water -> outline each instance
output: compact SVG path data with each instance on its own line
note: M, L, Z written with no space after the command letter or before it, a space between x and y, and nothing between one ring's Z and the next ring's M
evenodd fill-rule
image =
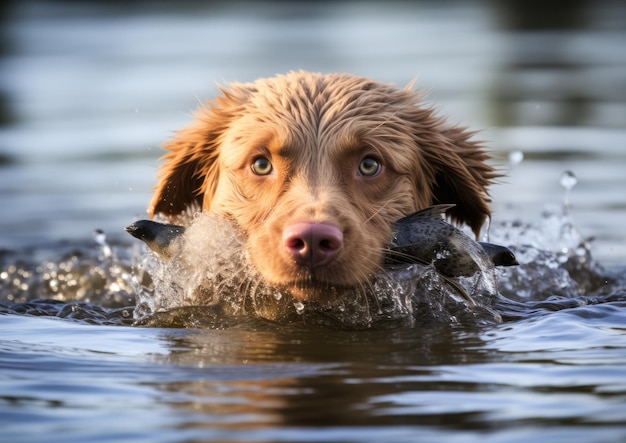
M0 423L4 442L173 441L450 441L523 442L527 441L616 442L626 439L626 246L623 225L625 219L626 115L626 9L620 1L573 2L552 10L483 1L462 2L266 4L187 2L181 4L25 2L3 7L0 70L0 377ZM318 71L346 71L404 85L418 76L418 85L431 90L429 97L452 120L480 130L495 154L494 164L509 175L492 190L494 217L489 239L511 245L523 265L499 272L497 310L504 322L414 322L379 328L365 321L357 330L342 330L334 324L305 322L310 306L291 305L294 324L251 318L227 321L209 310L180 307L141 327L132 324L144 316L151 282L148 253L122 229L136 218L144 218L162 142L185 123L197 100L215 95L215 81L244 81L300 68Z

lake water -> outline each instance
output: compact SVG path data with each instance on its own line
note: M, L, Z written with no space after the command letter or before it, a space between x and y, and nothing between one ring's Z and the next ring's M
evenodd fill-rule
M175 4L134 2L20 2L2 6L0 33L0 398L1 441L11 442L198 442L202 441L311 442L525 442L529 441L618 442L626 440L626 125L626 5L619 1L494 2L486 1L444 2L181 2ZM494 154L494 164L508 176L492 189L494 215L491 239L514 247L523 266L499 273L501 323L414 323L409 326L345 330L298 321L288 324L249 319L222 325L203 311L180 308L170 317L137 327L136 302L145 300L146 251L122 229L145 214L163 142L187 122L198 100L213 97L220 82L245 81L297 69L327 72L345 71L403 85L414 79L450 120L479 130Z

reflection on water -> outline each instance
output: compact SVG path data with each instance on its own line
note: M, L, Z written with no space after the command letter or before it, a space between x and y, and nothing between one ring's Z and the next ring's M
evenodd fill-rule
M19 345L12 338L25 338L23 333L12 332L1 339L3 377L1 404L4 417L14 417L2 430L8 441L22 441L35 423L39 432L68 441L85 441L93 439L138 441L365 441L465 440L479 438L491 441L523 441L533 437L579 442L596 441L618 441L625 436L623 353L607 360L606 346L623 350L622 335L618 329L624 320L624 306L606 304L601 315L588 316L576 310L506 325L483 332L458 330L409 330L357 332L319 331L267 327L256 330L173 330L117 328L63 324L51 328L50 320L3 317L3 325L55 331L53 335ZM596 327L600 324L617 327L608 333Z
M180 3L23 1L0 5L0 242L0 420L5 441L147 441L474 441L622 441L626 436L624 366L625 285L623 280L626 142L626 5L619 0L523 1L496 2L475 0L459 2L184 2ZM494 150L496 166L510 173L493 191L494 211L493 237L507 238L518 246L524 266L502 278L504 324L488 327L422 327L352 332L253 321L232 324L230 330L132 328L134 291L139 283L133 259L140 254L122 230L135 218L144 218L162 142L185 123L197 100L215 95L215 82L244 81L300 68L326 72L345 71L403 85L416 78L445 116L482 132ZM562 173L569 169L578 178L568 197L570 223L545 224L544 206L563 203ZM574 225L591 249L553 244L544 256L532 248L548 245L551 233ZM107 242L95 243L90 235L97 227L105 230ZM525 228L539 243L511 239Z

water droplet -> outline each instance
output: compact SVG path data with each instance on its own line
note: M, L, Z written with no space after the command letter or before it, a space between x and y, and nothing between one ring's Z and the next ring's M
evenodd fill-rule
M587 254L588 250L583 246L580 246L576 248L575 253L578 257L585 257Z
M274 298L278 301L280 301L282 298L282 293L281 293L277 291L277 292L274 293Z
M514 150L509 153L508 158L509 162L511 166L515 166L519 164L523 161L524 157L524 155L522 151L518 150Z
M110 247L106 242L106 237L104 231L100 229L95 229L92 235L94 240L101 248L102 253L106 259L112 257L112 251Z
M93 233L93 238L95 242L102 246L106 244L106 237L104 231L100 229L96 229Z
M299 302L295 302L294 304L295 310L296 308L296 313L300 315L303 314L304 310L305 310L305 306L303 303Z
M566 213L570 207L570 194L571 190L577 183L577 179L573 172L567 170L561 175L560 184L565 188L564 205L564 209Z
M577 179L574 173L568 170L562 174L560 181L561 185L568 191L572 189L577 183Z

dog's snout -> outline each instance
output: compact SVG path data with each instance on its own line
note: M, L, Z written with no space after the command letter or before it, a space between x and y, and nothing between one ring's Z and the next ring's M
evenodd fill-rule
M343 247L343 235L340 229L332 224L322 223L311 223L303 222L292 224L286 227L283 232L283 243L288 252L298 264L305 266L312 269L328 263Z

